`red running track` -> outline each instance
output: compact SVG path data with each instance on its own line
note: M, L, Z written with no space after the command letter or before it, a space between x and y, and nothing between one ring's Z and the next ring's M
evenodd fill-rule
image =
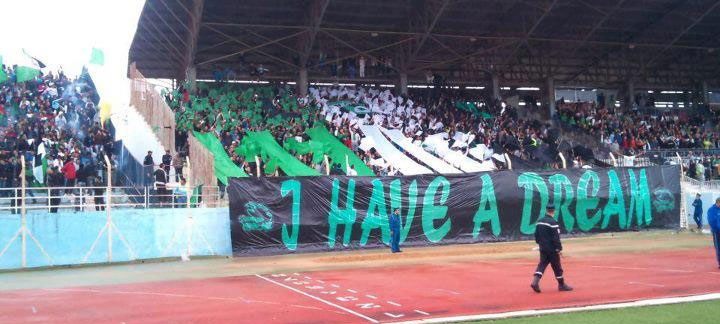
M128 324L167 323L284 323L303 324L388 322L464 315L487 314L521 310L558 308L720 292L720 272L715 265L711 248L681 251L574 258L564 258L565 278L577 290L567 293L558 292L550 267L541 285L544 291L539 296L528 287L537 260L521 259L471 262L300 273L279 273L266 275L84 287L7 291L0 292L0 323L124 323Z

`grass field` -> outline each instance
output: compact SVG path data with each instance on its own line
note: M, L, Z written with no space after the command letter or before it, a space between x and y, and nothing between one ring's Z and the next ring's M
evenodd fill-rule
M582 324L599 323L628 324L689 323L717 323L720 316L720 300L668 305L600 311L575 313L510 319L493 321L467 322L467 324L538 324Z

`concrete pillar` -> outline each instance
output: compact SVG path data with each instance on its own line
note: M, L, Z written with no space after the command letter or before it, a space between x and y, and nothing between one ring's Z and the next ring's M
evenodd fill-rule
M707 105L709 105L710 101L709 89L708 86L707 81L702 81L701 86L701 96L702 104Z
M492 98L499 100L501 100L500 90L499 79L499 75L497 74L492 74L491 77L490 87L491 87L490 92L492 96Z
M307 69L308 68L304 67L299 69L298 78L296 82L296 86L298 91L298 95L301 97L305 97L308 93L308 74Z
M196 89L196 69L195 65L189 65L186 71L185 72L185 79L188 83L189 84L189 88L188 90L192 92Z
M408 94L408 84L407 73L403 72L401 72L399 78L399 93L404 96Z
M545 87L545 96L546 100L543 104L547 105L549 113L551 118L554 117L556 108L555 105L556 100L554 82L554 80L551 76L546 78Z
M626 86L626 90L625 101L623 105L626 110L632 110L634 103L635 94L634 83L632 80L628 80Z

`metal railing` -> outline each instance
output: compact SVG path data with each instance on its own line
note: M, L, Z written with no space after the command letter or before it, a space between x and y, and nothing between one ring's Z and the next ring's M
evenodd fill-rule
M33 187L25 188L25 196L22 195L22 188L0 188L0 213L20 213L20 209L24 208L29 213L37 212L50 213L69 211L102 211L109 206L114 209L127 208L169 208L226 207L228 203L227 196L217 187L198 187L193 194L187 195L187 188L180 188L176 186L158 190L151 187L111 187L109 195L106 187ZM188 195L191 201L188 205Z

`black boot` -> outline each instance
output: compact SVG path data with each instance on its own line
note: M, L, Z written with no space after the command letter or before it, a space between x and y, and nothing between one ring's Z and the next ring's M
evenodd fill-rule
M572 287L566 284L565 285L564 279L558 279L558 290L561 291L572 291L573 289Z
M539 285L540 277L536 275L533 278L533 280L530 286L536 293L541 293L541 290Z

